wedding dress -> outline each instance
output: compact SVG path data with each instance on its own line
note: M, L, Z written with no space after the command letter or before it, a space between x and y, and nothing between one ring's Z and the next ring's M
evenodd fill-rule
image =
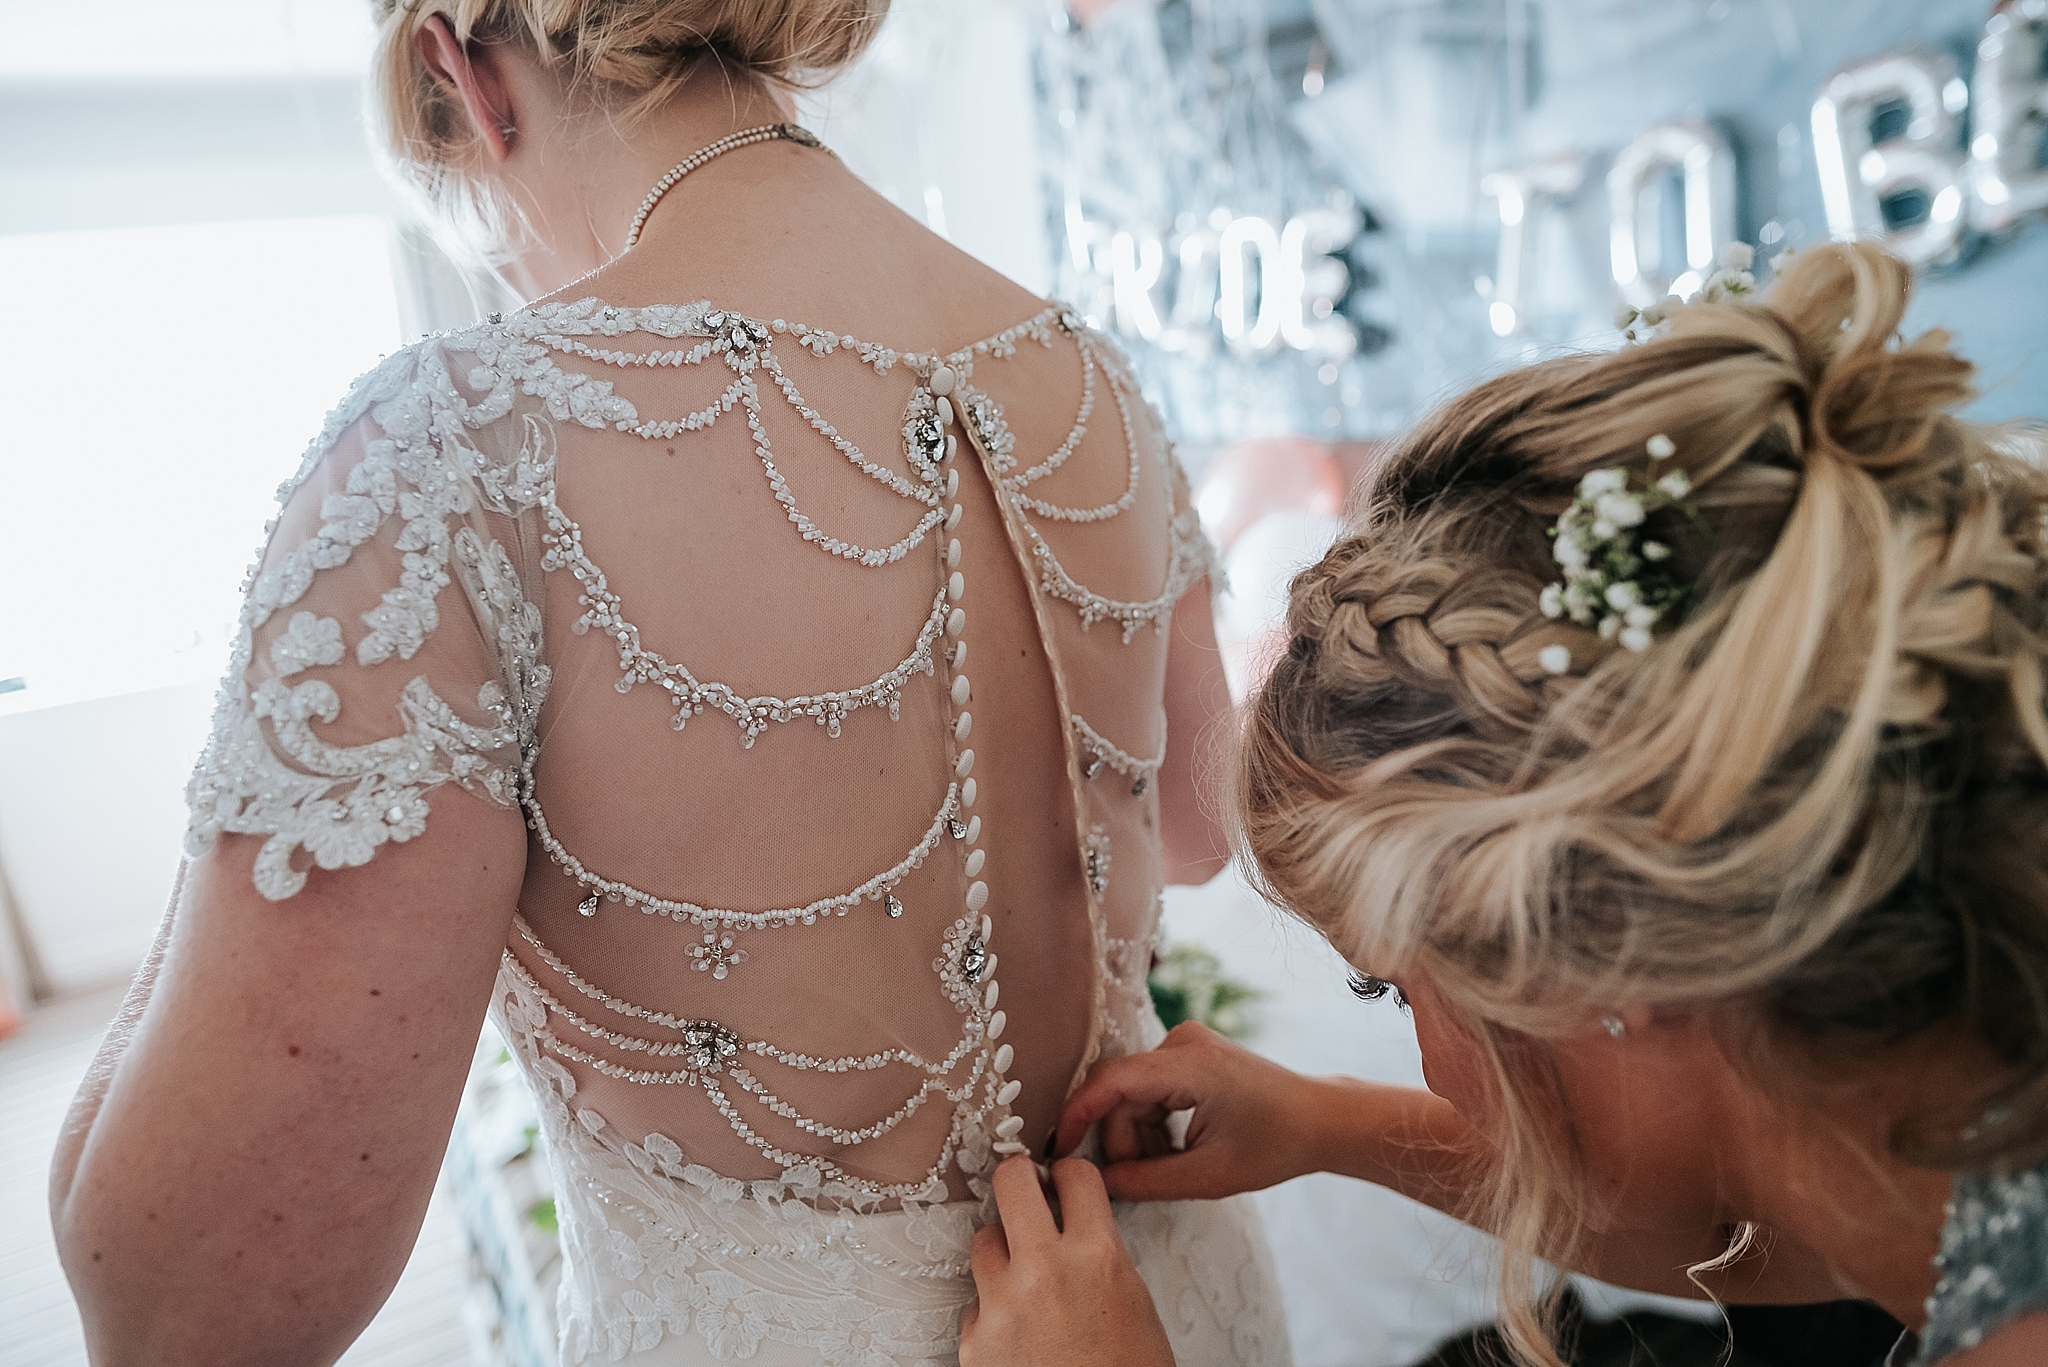
M1178 597L1211 566L1176 460L1115 348L1057 306L956 351L915 352L700 304L632 308L590 300L543 305L405 348L358 382L308 451L249 583L236 655L189 795L194 856L224 830L263 837L254 878L268 898L290 899L312 870L356 866L424 832L434 803L480 800L524 813L530 859L491 1010L536 1093L556 1188L565 1268L558 1308L565 1362L887 1364L955 1362L972 1230L994 1217L987 1177L1006 1152L1042 1151L1067 1093L1096 1060L1152 1046L1162 1033L1146 992L1162 883L1157 801L1169 619ZM1118 1218L1185 1366L1289 1361L1272 1264L1251 1206L1244 1200L1124 1208Z

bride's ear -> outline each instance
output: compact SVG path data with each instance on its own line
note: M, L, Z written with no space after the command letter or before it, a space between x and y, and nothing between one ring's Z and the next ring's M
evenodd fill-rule
M516 134L510 90L497 63L484 53L479 61L470 47L457 41L441 15L435 14L422 23L414 36L423 61L436 80L455 90L477 136L494 160L502 162L508 158L510 141Z

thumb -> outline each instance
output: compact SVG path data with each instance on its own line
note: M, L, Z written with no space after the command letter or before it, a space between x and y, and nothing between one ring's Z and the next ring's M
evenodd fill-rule
M1200 1099L1190 1088L1178 1060L1164 1049L1131 1055L1098 1066L1067 1101L1056 1133L1055 1156L1064 1156L1077 1147L1089 1128L1119 1104L1156 1105L1170 1111L1195 1107Z
M1141 1202L1190 1199L1211 1199L1237 1191L1227 1180L1214 1153L1197 1149L1112 1164L1102 1170L1102 1178L1112 1201Z

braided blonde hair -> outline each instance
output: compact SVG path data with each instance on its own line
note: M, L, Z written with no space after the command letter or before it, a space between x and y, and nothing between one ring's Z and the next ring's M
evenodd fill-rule
M457 42L516 42L562 70L571 88L587 90L614 116L626 122L670 98L700 65L712 61L724 70L792 88L820 81L852 62L870 44L888 10L888 0L372 0L378 27L372 115L397 178L463 239L488 249L511 241L516 227L508 210L474 175L482 150L457 97L433 76L417 49L417 33L432 17L442 17Z
M1759 302L1691 306L1659 338L1612 355L1559 360L1493 379L1447 405L1400 446L1375 476L1367 524L1294 582L1287 651L1253 705L1238 772L1243 842L1267 893L1314 923L1355 966L1387 977L1420 970L1483 1050L1504 1109L1500 1147L1475 1217L1506 1233L1507 1333L1529 1361L1556 1363L1532 1294L1531 1254L1568 1260L1585 1201L1572 1156L1555 1152L1560 1110L1542 1039L1584 1028L1589 1010L1631 1002L1716 1009L1755 1026L1742 1055L1766 1073L1887 1045L1942 1023L1963 1024L2010 1065L2012 1083L1966 1116L1930 1116L1894 1137L1908 1160L1942 1168L2037 1162L2048 1153L2048 715L2044 713L2048 564L2037 434L1982 429L1950 415L1971 393L1971 370L1939 331L1900 343L1909 269L1870 245L1830 245L1795 258ZM1700 517L1653 511L1643 533L1671 546L1676 580L1697 586L1682 622L1640 655L1538 611L1539 592L1559 575L1547 533L1588 471L1634 465L1657 433L1672 438ZM1574 672L1552 677L1538 655L1568 647Z

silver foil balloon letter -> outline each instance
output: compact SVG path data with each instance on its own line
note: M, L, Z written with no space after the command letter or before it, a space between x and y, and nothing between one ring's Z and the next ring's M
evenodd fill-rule
M1111 239L1110 252L1113 295L1118 323L1124 331L1132 331L1148 342L1160 339L1162 325L1152 294L1159 282L1164 261L1163 246L1157 234L1117 231Z
M1837 239L1876 238L1916 267L1952 261L1962 246L1967 225L1959 116L1968 108L1969 93L1952 58L1935 50L1901 49L1844 67L1826 82L1811 111L1815 156L1830 233ZM1895 136L1881 122L1903 105L1905 120Z
M1688 294L1697 290L1734 234L1735 188L1735 155L1720 132L1707 123L1687 120L1661 124L1645 130L1617 155L1607 179L1610 207L1610 255L1613 278L1627 302L1642 309L1670 292ZM1645 202L1674 170L1682 177L1685 272L1668 274L1657 250L1660 222L1644 213Z
M1972 93L1974 102L1970 168L1974 198L1972 224L1984 232L2001 232L2031 213L2048 208L2048 165L2041 164L2044 133L2048 133L2048 0L2006 0L1988 22L1979 45Z
M1225 339L1234 350L1246 353L1264 352L1279 346L1287 271L1278 235L1269 221L1252 215L1233 219L1222 231L1219 247L1219 320ZM1253 280L1245 265L1248 251L1259 259L1256 318L1248 318Z
M1524 296L1525 283L1532 277L1532 227L1547 203L1568 198L1579 190L1585 177L1585 156L1575 152L1547 158L1527 165L1486 175L1480 183L1481 193L1496 199L1501 228L1489 319L1493 330L1498 336L1507 336L1524 329L1527 311Z
M1337 359L1349 355L1357 346L1357 330L1337 309L1350 283L1350 270L1339 255L1359 235L1363 216L1353 208L1322 207L1309 209L1285 222L1280 234L1281 258L1288 276L1282 302L1281 335L1288 347Z

